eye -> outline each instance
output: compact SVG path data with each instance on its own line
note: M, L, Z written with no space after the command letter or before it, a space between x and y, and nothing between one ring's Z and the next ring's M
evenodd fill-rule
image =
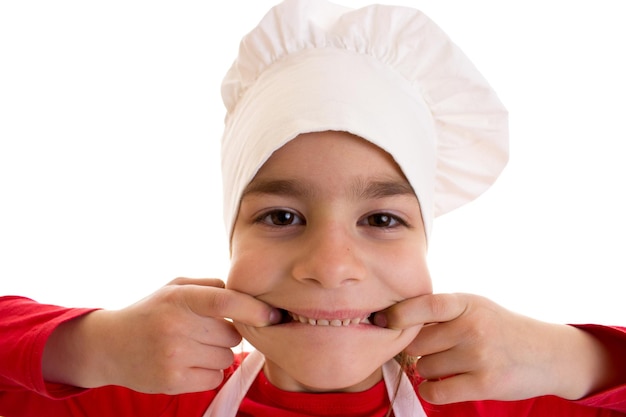
M374 213L367 216L360 223L372 227L383 228L392 228L404 225L406 225L406 222L394 215L387 213Z
M298 215L292 211L276 209L269 212L265 212L257 218L257 222L265 224L271 226L286 226L304 224L304 220Z

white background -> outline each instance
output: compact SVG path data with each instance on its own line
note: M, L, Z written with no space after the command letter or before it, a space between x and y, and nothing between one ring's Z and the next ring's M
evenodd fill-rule
M220 98L220 80L234 59L239 40L275 1L120 1L92 2L58 1L0 2L0 294L24 294L40 301L72 306L124 307L178 276L226 277L229 257L222 224L219 170L219 146L224 112ZM626 324L626 312L620 295L626 275L624 199L626 121L626 34L621 1L471 1L394 1L424 10L464 49L498 92L510 111L511 161L499 181L481 199L436 221L430 249L430 263L436 290L481 293L518 312L550 321ZM361 6L366 2L342 0L342 5Z

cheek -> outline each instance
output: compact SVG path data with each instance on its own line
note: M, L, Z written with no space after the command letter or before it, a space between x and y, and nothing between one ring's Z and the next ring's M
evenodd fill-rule
M258 294L259 276L263 276L263 256L258 249L253 250L248 238L240 231L240 227L236 223L231 243L231 254L230 267L226 284L226 288L252 295Z
M270 257L261 250L238 250L234 247L231 259L231 264L226 284L226 288L256 296L266 292L273 281L276 274L277 267L275 262L272 262Z
M253 278L252 266L254 263L254 259L247 259L246 257L238 256L233 254L226 284L226 288L245 293L252 294L254 293L255 280Z
M388 286L394 290L401 299L409 298L421 295L429 294L433 292L432 282L425 257L420 252L414 251L399 251L382 262L377 266L380 276L384 276Z

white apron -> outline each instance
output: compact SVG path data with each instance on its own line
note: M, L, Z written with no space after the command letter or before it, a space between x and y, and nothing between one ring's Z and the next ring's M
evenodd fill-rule
M263 367L265 359L261 353L255 350L249 354L238 368L224 385L204 414L204 417L235 417L239 406L256 377ZM404 372L400 373L400 365L393 359L383 365L383 376L390 400L393 404L394 417L427 417L411 384ZM392 398L400 375L401 379L395 400Z

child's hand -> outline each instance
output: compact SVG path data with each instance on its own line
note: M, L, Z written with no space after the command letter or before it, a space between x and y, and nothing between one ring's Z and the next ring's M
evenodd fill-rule
M611 364L603 347L595 338L583 331L570 326L545 323L513 313L482 297L466 294L439 294L421 296L403 301L380 313L374 319L376 324L386 327L400 329L425 324L419 334L406 349L407 354L421 357L416 364L418 373L427 380L419 386L420 395L427 401L438 404L474 400L515 400L544 395L555 395L570 399L578 399L602 387L611 373Z
M45 380L85 387L94 387L106 385L121 385L140 392L173 394L206 390L216 388L223 380L222 370L230 366L234 359L231 349L242 340L232 323L224 317L257 326L265 326L280 320L280 314L268 305L248 295L225 289L222 281L215 279L200 280L179 278L148 297L124 309L116 311L97 311L59 326L49 339L44 353L43 370Z

